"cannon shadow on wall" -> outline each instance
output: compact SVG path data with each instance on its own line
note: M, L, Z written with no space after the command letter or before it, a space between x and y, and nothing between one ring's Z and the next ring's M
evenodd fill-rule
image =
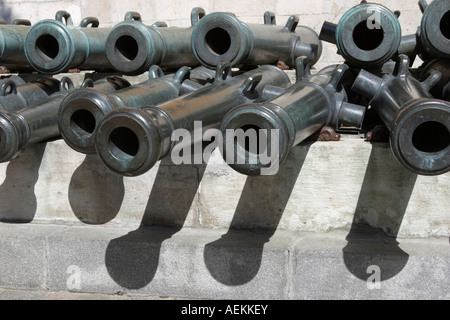
M400 248L396 238L399 232L417 178L417 174L410 172L398 163L391 152L388 144L373 143L372 148L350 231L346 239L348 243L343 249L343 260L348 270L359 279L366 281L371 275L371 266L379 267L381 282L398 275L407 264L409 255ZM386 171L386 166L388 162L393 164L388 167L392 170ZM378 240L381 235L382 241Z
M6 22L11 23L14 19L12 15L12 9L2 0L0 0L0 20L2 20Z
M28 223L34 220L37 209L37 198L35 194L35 186L39 178L39 171L46 147L46 143L38 143L27 148L21 156L10 161L7 165L5 179L0 187L0 222L21 223Z
M71 208L75 216L82 222L86 224L104 224L114 219L119 212L124 198L125 189L123 179L123 177L113 173L106 168L96 154L88 154L83 162L74 172L70 181L68 195Z
M193 203L196 199L199 185L208 164L196 165L173 165L169 159L162 159L160 163L141 223L140 227L124 236L110 241L107 247L105 255L105 264L110 277L121 286L128 289L139 289L144 287L152 281L158 268L160 254L162 243L171 237L181 229ZM156 232L152 232L153 228L146 228L153 225L162 227ZM136 241L139 241L142 245L135 245Z
M289 164L281 166L278 174L273 176L248 177L244 187L228 232L219 239L206 245L204 251L204 259L206 267L214 279L226 285L232 286L244 284L252 280L257 274L261 266L264 244L268 242L276 230L307 155L311 142L298 147L302 151L291 153ZM162 160L158 169L140 227L124 236L110 241L105 252L105 265L110 276L119 285L128 289L141 289L152 281L157 271L162 243L180 231L192 205L196 199L200 183L207 166L206 162L202 166L184 165L174 166L169 160ZM252 234L252 247L241 247L243 237L248 241L248 230L246 226L261 226L266 225ZM160 226L158 232L152 233L152 229L145 228L152 225ZM147 244L135 246L134 241ZM198 179L191 179L194 173Z
M264 246L270 239L277 229L280 220L284 212L311 145L310 141L297 146L295 152L290 153L288 162L281 165L277 174L268 176L249 176L246 181L228 231L219 239L206 245L204 251L204 261L207 268L213 278L223 284L230 286L242 285L251 281L258 274L262 261ZM251 236L244 230L255 226L260 230L252 232ZM241 246L250 241L252 246Z
M410 256L399 248L396 239L418 176L399 165L394 165L395 171L385 172L386 161L396 161L387 144L373 144L350 232L347 237L348 244L343 248L343 259L348 271L361 280L366 281L370 275L367 270L371 266L378 266L381 271L381 281L395 277L406 265ZM204 262L211 276L217 281L225 285L234 286L246 284L256 277L260 269L263 257L264 247L276 231L309 150L312 142L307 142L296 147L286 164L281 166L277 175L271 176L247 177L228 232L219 239L204 246ZM158 267L162 243L180 231L192 205L196 199L199 185L206 169L207 163L200 166L188 165L175 166L168 160L162 160L157 172L152 190L139 228L122 237L110 241L105 254L105 263L109 274L116 283L127 289L140 289L152 282ZM242 241L248 241L251 232L251 246L242 246ZM153 228L145 228L152 225L160 227L157 232L152 232ZM135 241L142 243L136 247ZM198 179L192 179L195 174Z

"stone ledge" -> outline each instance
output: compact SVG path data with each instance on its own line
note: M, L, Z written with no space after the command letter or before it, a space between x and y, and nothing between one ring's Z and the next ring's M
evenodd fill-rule
M120 292L129 295L162 296L212 299L449 299L450 244L448 238L408 239L397 240L380 235L376 236L344 232L314 233L277 230L276 232L211 229L141 227L137 229L96 226L60 226L31 223L21 225L0 223L0 287L18 289L44 289L52 291L73 291L109 294ZM375 268L379 268L380 289L369 289L368 282Z

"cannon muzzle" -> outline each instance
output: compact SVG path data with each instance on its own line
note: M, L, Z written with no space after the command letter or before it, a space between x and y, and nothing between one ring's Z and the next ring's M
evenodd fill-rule
M320 39L336 44L339 53L345 60L348 65L352 67L365 68L374 68L382 65L395 56L400 45L402 36L400 24L396 15L389 9L379 4L362 2L362 3L350 9L342 16L337 25L327 22L324 23L320 34Z
M173 149L191 145L198 142L194 134L196 121L201 121L201 129L202 133L209 129L217 130L223 117L229 110L238 105L247 102L260 101L263 89L266 85L287 86L290 82L286 74L280 69L274 66L265 65L237 76L231 76L231 64L225 63L217 68L216 77L213 83L194 92L153 107L131 108L118 108L109 113L99 125L96 137L96 146L98 154L107 167L119 174L126 176L136 176L144 173L154 166L157 161L166 156L170 155ZM183 139L177 143L172 136L175 131L189 133L189 139Z
M60 136L57 119L57 113L61 102L68 93L74 90L73 84L69 78L65 77L60 82L62 90L53 94L47 99L39 103L15 112L4 111L0 113L0 162L8 161L20 155L27 145L36 143L56 138ZM117 77L110 77L93 82L89 79L84 81L81 87L88 86L94 86L107 92L111 92L130 85L125 79ZM92 125L89 121L85 121L82 126L87 127Z
M47 74L55 74L66 72L70 69L86 69L102 71L111 71L113 69L106 57L105 49L106 45L106 37L110 28L98 28L98 20L94 18L84 19L80 26L74 26L71 21L69 14L65 12L66 23L62 22L61 11L57 13L57 20L42 20L32 26L25 37L25 54L31 66L39 72Z
M422 58L423 61L427 62L436 58L450 58L450 3L446 0L434 0L428 5L425 0L420 0L419 3L420 8L423 14L417 33L403 36L398 52L407 55L411 61L418 55Z
M149 26L142 23L140 16L136 13L133 15L127 14L124 21L114 26L107 35L106 44L106 52L107 58L112 65L117 71L127 75L136 75L141 74L148 70L153 65L157 65L164 69L176 69L186 66L197 66L199 64L192 53L190 46L190 42L193 26L206 14L202 8L193 8L191 15L191 27L186 28L168 27L164 24L156 24Z
M343 125L361 128L366 107L348 103L345 91L340 84L342 78L348 67L344 65L337 66L330 74L330 68L326 68L316 74L311 76L305 59L299 58L297 62L297 72L302 74L297 77L297 82L280 95L263 103L253 103L241 105L233 109L224 118L220 128L223 138L222 155L224 159L234 170L247 175L275 175L280 165L285 161L291 149L326 125L332 126L336 129Z
M265 24L248 24L241 21L233 14L222 12L215 12L204 16L194 28L192 35L192 50L195 56L202 65L214 69L221 61L230 61L232 66L250 65L254 66L266 64L275 64L280 60L290 66L294 66L295 59L300 56L305 56L312 65L317 62L321 55L322 45L315 31L305 26L298 26L299 18L291 15L285 27L275 25L275 17L269 12L265 12Z
M433 98L429 92L430 88L440 80L440 72L432 71L421 83L409 74L409 58L405 55L399 55L394 74L388 74L380 78L362 69L351 88L371 100L370 104L378 113L386 126L390 131L390 142L393 153L402 165L413 172L423 175L437 175L442 174L450 170L450 102Z
M423 12L419 34L423 51L434 57L450 58L450 2L446 0L434 0L428 5L424 0L420 0L419 4Z
M87 88L76 90L68 95L61 104L58 115L58 121L61 134L67 144L75 150L82 153L95 153L95 135L97 126L105 116L114 109L120 107L134 107L136 108L147 105L155 105L178 97L180 94L196 90L202 87L200 83L189 80L190 75L195 73L195 69L190 71L188 67L183 67L176 73L165 76L162 70L157 66L151 66L149 74L149 79L145 82L122 89L115 92L106 93L97 88ZM82 126L87 122L93 124L89 126ZM202 73L206 72L202 69Z

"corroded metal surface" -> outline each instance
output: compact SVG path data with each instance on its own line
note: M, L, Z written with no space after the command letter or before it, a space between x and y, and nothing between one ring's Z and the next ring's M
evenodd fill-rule
M378 77L364 70L361 71L353 86L353 90L371 99L370 104L378 113L390 132L390 141L392 150L400 163L413 172L424 175L435 175L442 174L450 170L450 103L442 100L434 99L429 92L430 88L439 81L441 76L439 72L433 70L428 77L420 82L410 75L408 68L410 62L406 55L399 56L394 74Z
M345 60L348 65L363 68L373 68L379 66L388 61L396 55L401 42L401 27L396 14L389 9L379 4L364 2L350 9L342 16L337 25L329 22L324 22L320 35L320 39L336 44L339 53Z
M218 67L216 77L213 83L194 92L153 107L131 108L117 108L107 115L99 126L96 138L96 146L98 154L107 167L119 174L129 176L134 176L142 174L149 170L158 160L170 154L176 144L178 148L196 143L198 138L202 139L204 135L198 136L194 135L196 121L201 121L201 133L209 129L218 128L225 114L233 108L241 104L261 100L263 88L268 85L281 86L287 86L290 82L288 76L280 69L274 66L265 65L237 76L232 76L231 64L225 63ZM172 141L172 133L177 129L181 129L192 137L186 141Z
M389 131L384 124L379 124L374 127L369 131L367 132L365 137L365 141L372 142L389 142L390 131L389 133Z
M266 148L276 155L276 160L280 165L284 162L293 147L306 139L325 126L329 126L333 128L338 128L342 125L361 127L365 112L365 107L348 103L345 91L340 83L344 73L348 70L348 66L344 64L332 69L328 68L313 75L309 74L309 66L305 59L299 58L297 62L297 82L280 95L263 103L253 103L241 105L228 113L224 118L220 128L224 139L223 156L225 160L229 158L227 145L229 140L234 140L236 130L241 129L245 132L247 128L256 129L260 140L264 138ZM260 159L262 155L258 149L255 154L251 149L238 146L239 142L232 142L236 146L232 150L237 160L229 165L238 172L248 175L261 175L262 171L272 167L273 163L263 163ZM272 141L271 132L275 132L278 137L278 141ZM262 135L260 130L267 130L268 134ZM248 159L257 158L253 162ZM278 149L274 143L278 142Z
M125 17L126 20L114 26L107 35L106 44L106 55L108 60L117 71L127 75L135 75L140 74L146 71L153 65L157 65L164 69L177 69L184 66L196 66L200 64L195 58L191 50L190 41L193 28L206 13L202 8L194 8L191 12L191 27L185 28L169 27L164 23L158 22L149 26L142 23L140 14L135 12L129 12Z
M7 24L0 24L0 64L6 69L10 69L15 71L30 70L30 67L27 59L24 53L24 40L26 35L30 28L30 21L22 19L16 19L11 25Z
M42 76L41 79L26 82L19 76L13 75L0 80L0 109L10 111L16 111L41 102L60 89L60 81L56 79Z
M279 61L291 67L295 67L295 59L301 56L307 57L309 63L314 64L319 60L322 52L322 45L315 30L305 26L298 26L299 18L295 16L290 16L285 26L276 26L275 17L272 12L266 12L264 18L264 24L249 24L239 20L233 13L214 12L201 19L194 29L192 36L192 51L199 62L206 67L215 68L221 61L230 61L232 66L255 66L265 64L275 64Z
M124 107L133 107L138 108L143 106L159 104L177 97L180 95L197 90L203 86L201 83L190 80L190 78L199 80L208 81L208 73L210 77L214 76L212 71L208 72L205 69L194 70L184 67L174 74L164 75L163 71L157 66L151 66L149 74L149 79L141 83L113 92L108 93L98 88L85 88L77 90L71 93L62 101L58 114L58 120L59 126L62 136L68 145L79 152L86 153L95 153L95 135L97 126L105 116L115 108ZM83 130L78 124L89 120L94 124L88 130Z
M426 77L433 70L439 71L441 74L441 78L430 90L430 92L435 98L450 101L450 59L441 58L437 58L426 62L421 67L416 70L417 74L416 77L419 79Z
M24 50L26 57L33 68L41 73L54 74L66 72L70 69L75 69L114 70L106 57L106 37L110 29L108 28L98 28L98 20L94 18L87 18L83 20L79 26L74 26L69 13L60 10L56 15L56 19L52 20L48 19L40 21L32 26L26 34Z
M8 161L20 155L28 145L47 140L56 138L60 136L57 119L57 114L60 104L64 97L74 89L73 83L69 78L65 77L60 81L60 91L54 93L45 100L39 103L17 111L16 112L6 111L0 112L0 162ZM111 77L94 82L88 79L81 86L93 86L98 88L107 92L112 92L130 84L124 79L116 77ZM90 126L89 121L85 121L81 126Z
M447 0L434 0L429 4L424 0L420 0L419 3L420 9L423 14L421 22L417 32L414 34L404 36L399 50L399 54L405 54L409 56L412 61L416 54L418 55L425 61L431 60L435 58L450 58L450 2Z

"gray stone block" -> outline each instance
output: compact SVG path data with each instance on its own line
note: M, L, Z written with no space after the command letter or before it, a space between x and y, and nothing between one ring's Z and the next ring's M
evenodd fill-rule
M43 227L36 230L25 225L5 224L1 224L0 229L0 287L6 287L30 289L44 289L46 286L47 262L46 263L47 248L45 238L46 232L52 232L52 228Z
M30 290L26 290L8 289L0 288L0 299L1 301L10 300L43 300L47 298L50 294L48 292L40 290L41 291Z
M449 295L450 281L447 276L450 265L450 258L446 239L435 240L423 239L417 241L421 243L421 248L417 249L415 241L389 238L376 236L370 237L364 235L359 238L353 237L345 240L341 237L329 236L322 237L313 244L307 243L316 237L307 238L301 242L297 243L293 256L294 269L292 279L292 289L290 297L294 299L353 299L357 300L368 299L448 299ZM445 252L436 252L438 247Z
M290 236L270 240L272 232L265 232L229 231L218 238L219 232L209 232L205 230L191 230L174 235L173 239L164 243L158 271L148 293L154 294L168 288L169 295L219 299L279 299L285 297L288 278L288 271L286 267L288 259L287 249L292 240Z
M0 227L0 272L1 278L0 287L67 292L113 294L147 297L165 297L203 299L443 299L450 299L448 274L450 267L449 242L447 238L431 239L397 239L387 236L339 232L325 233L301 233L292 231L272 230L260 231L189 228L170 228L142 226L134 230L90 225L82 226L50 226L31 223L26 225L11 225L2 223Z
M122 291L120 285L113 281L109 275L105 266L105 253L108 245L113 239L122 235L124 231L111 228L104 228L100 229L87 227L78 227L74 226L69 228L60 228L60 231L48 237L48 276L47 285L50 290L59 291L89 292L106 293L114 293ZM135 265L140 265L138 260Z

